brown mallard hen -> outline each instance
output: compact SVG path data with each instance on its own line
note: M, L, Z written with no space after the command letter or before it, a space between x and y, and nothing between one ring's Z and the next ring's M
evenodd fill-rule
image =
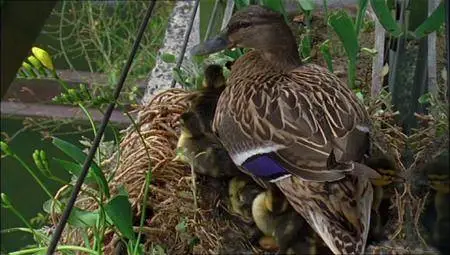
M213 129L237 166L257 179L275 183L286 196L293 208L302 215L335 254L360 254L364 251L368 234L373 193L369 178L380 176L372 169L361 164L370 147L369 133L370 129L369 119L364 107L347 86L325 68L312 64L303 64L300 59L295 38L281 15L260 6L251 6L246 9L235 13L224 31L220 35L193 48L191 53L195 55L206 55L226 48L241 47L254 49L240 58L233 64L226 88L219 98L213 123Z

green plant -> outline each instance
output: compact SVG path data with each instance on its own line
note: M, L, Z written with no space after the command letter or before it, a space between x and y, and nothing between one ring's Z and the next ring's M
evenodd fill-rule
M121 236L128 239L127 248L130 254L142 254L141 233L134 235L132 217L133 213L127 192L122 188L116 196L111 196L108 182L114 175L115 169L102 169L102 162L111 158L113 153L119 150L118 145L119 139L116 135L115 142L101 142L96 159L92 164L85 181L85 187L82 191L82 196L92 198L96 203L97 210L88 210L78 207L73 209L68 221L70 228L80 233L84 238L85 247L77 246L59 246L58 250L65 254L71 254L72 250L92 254L97 254L102 251L106 230L115 228ZM35 150L32 156L37 170L28 165L4 142L0 141L0 146L3 154L8 157L12 157L19 161L22 165L33 177L49 197L43 206L45 214L41 214L33 220L40 222L39 226L45 224L44 220L48 219L48 215L61 213L67 201L70 191L81 172L86 155L85 151L77 146L54 136L52 144L73 160L65 160L58 158L53 158L49 161L46 153L42 150ZM27 65L23 65L22 75L30 79L30 73L39 74L31 77L36 78L50 78L58 81L63 89L62 93L59 97L62 103L77 105L86 115L91 125L91 130L95 137L96 131L96 126L87 108L88 101L94 99L84 85L80 85L79 90L72 89L57 76L50 56L45 50L38 48L33 48L31 56L27 60ZM12 205L6 195L2 193L2 206L10 210L22 220L27 228L17 228L2 231L6 233L10 231L19 231L31 233L36 241L35 245L23 250L11 253L12 254L30 254L45 251L49 241L49 233L39 229L35 229ZM69 187L57 200L36 174L38 169L45 178L51 179ZM52 174L52 169L56 166L64 170L73 178L68 182L60 179ZM79 142L88 148L92 145L86 138ZM145 224L145 214L141 215L140 228ZM151 181L151 169L146 180L147 188ZM139 128L135 123L134 127L140 135ZM88 231L92 233L92 238L89 238ZM142 204L146 204L147 194ZM128 115L134 124L132 116ZM96 107L101 110L101 106ZM118 163L120 158L116 158Z
M355 20L352 19L347 12L341 10L330 15L328 21L329 24L337 35L343 45L348 58L348 84L350 88L355 89L356 71L358 56L361 50L360 45L359 39L358 39L364 19L365 13L367 8L368 0L360 0L358 7L358 12L357 16Z

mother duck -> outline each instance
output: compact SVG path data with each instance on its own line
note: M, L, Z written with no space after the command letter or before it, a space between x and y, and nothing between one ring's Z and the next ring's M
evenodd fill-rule
M255 5L234 14L226 28L216 37L194 47L190 54L199 55L211 54L227 48L240 47L254 49L240 58L233 64L226 88L219 98L213 122L213 130L221 141L236 165L242 170L260 180L274 183L280 189L297 212L301 214L335 254L360 254L364 252L368 233L373 192L369 179L379 177L375 171L362 163L370 148L368 115L351 90L333 74L326 69L313 64L302 64L295 39L292 32L280 14L260 6Z

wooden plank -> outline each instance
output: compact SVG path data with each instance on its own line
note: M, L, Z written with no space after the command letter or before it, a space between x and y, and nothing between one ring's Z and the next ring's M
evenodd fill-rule
M7 92L3 97L2 101L18 101L26 103L50 103L54 97L60 95L62 91L62 87L56 80L44 79L15 79L11 84L11 85ZM71 82L66 82L69 88L78 88L80 83L81 82L72 77ZM140 86L137 93L143 95L145 92L145 86Z
M38 117L53 119L70 119L87 121L88 119L79 107L74 107L58 105L47 105L35 103L7 102L3 101L0 104L1 110L1 114L2 118L9 116ZM117 110L114 110L111 116L110 122L117 124L124 127L129 126L132 122L123 113ZM100 122L103 118L103 114L99 111L95 109L88 109L88 111L96 122Z
M86 71L59 70L56 70L56 72L60 79L61 79L68 82L79 83L94 84L100 86L106 86L117 85L115 84L110 84L109 79L107 74L101 73L93 73ZM147 84L145 79L141 79L143 80L139 80L133 85L137 85L140 88L146 88Z

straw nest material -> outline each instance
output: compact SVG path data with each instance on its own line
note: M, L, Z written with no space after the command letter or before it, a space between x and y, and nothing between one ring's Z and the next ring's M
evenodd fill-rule
M220 199L220 192L226 190L226 183L198 177L194 180L195 176L189 167L173 160L176 155L175 150L179 133L179 117L188 107L187 96L191 93L178 89L172 89L159 94L146 106L139 111L139 124L140 136L133 127L129 129L121 144L121 161L114 180L116 184L123 184L129 194L132 205L136 211L136 215L140 215L143 209L142 204L144 193L146 173L151 169L151 182L147 207L148 214L145 231L146 248L157 245L165 247L168 254L207 253L218 253L220 249L230 249L230 247L223 247L222 242L226 233L234 233L233 245L242 248L246 246L246 231L238 227L235 220L228 218L221 208L225 208ZM146 146L143 146L142 138L146 141Z
M120 145L120 160L118 165L111 164L110 168L117 168L113 180L108 183L113 195L118 193L119 187L123 186L128 193L135 217L134 221L135 231L138 231L139 221L142 212L145 211L145 222L142 231L146 254L156 250L156 248L163 248L167 254L215 254L219 253L232 254L247 252L258 252L258 248L253 248L249 241L255 233L255 228L227 212L227 181L222 181L200 176L196 177L188 166L173 160L176 154L175 150L179 133L179 117L188 107L187 97L191 93L178 89L171 89L156 95L150 103L138 110L139 120L137 124L139 132L133 126L127 129ZM66 226L61 243L83 245L83 239L79 229ZM91 211L97 209L97 202L82 192L77 200L76 207ZM111 231L106 233L105 242L105 254L112 254L119 239L117 235ZM142 207L143 203L146 177L151 170L151 179L146 206ZM55 225L59 219L58 214L54 212L52 221ZM63 195L68 187L63 187L58 193L57 198ZM82 190L87 191L89 187L85 185ZM104 174L111 176L112 171Z

